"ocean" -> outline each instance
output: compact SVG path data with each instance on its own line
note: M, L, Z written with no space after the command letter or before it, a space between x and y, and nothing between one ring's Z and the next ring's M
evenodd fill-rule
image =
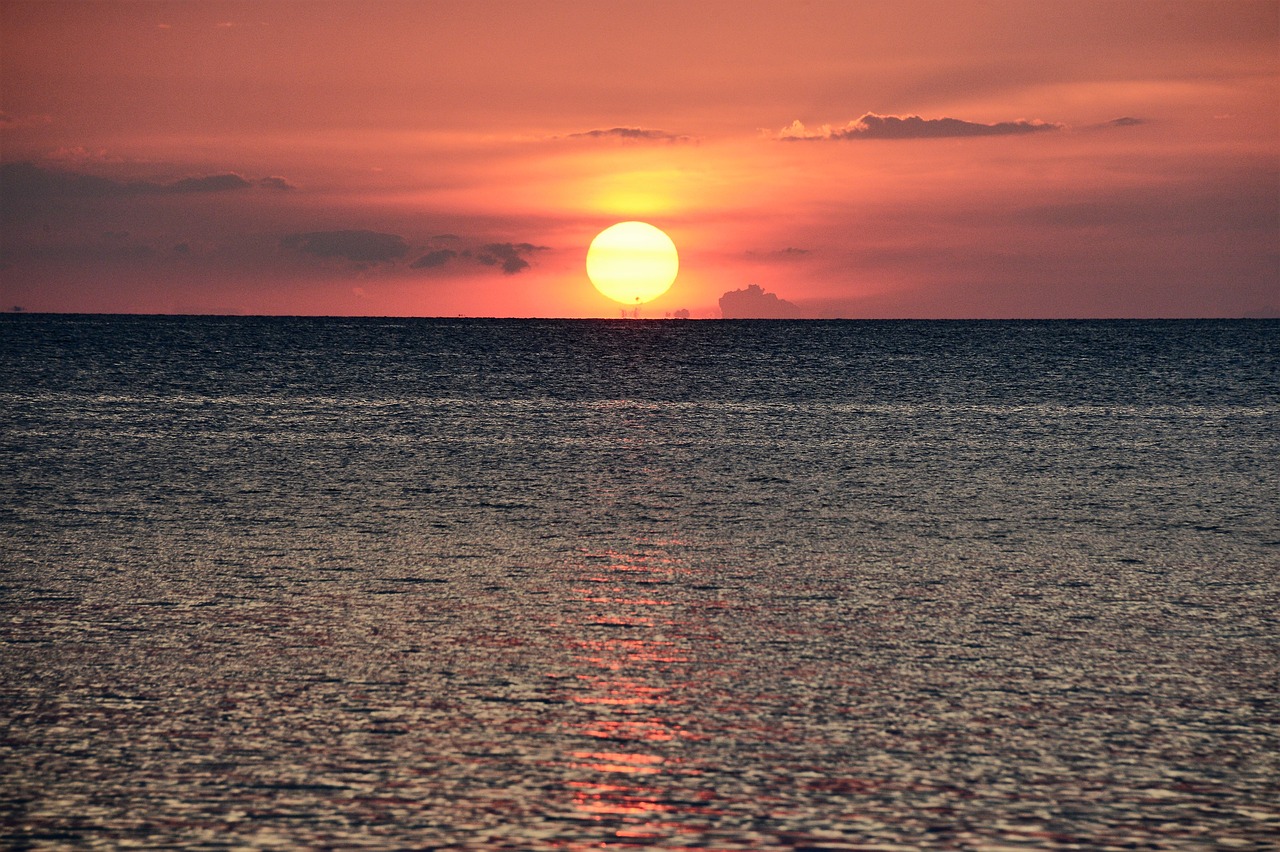
M4 848L593 850L598 849L843 850L1176 849L1265 848L1280 832L1280 321L603 321L69 316L8 314L0 318L0 840Z

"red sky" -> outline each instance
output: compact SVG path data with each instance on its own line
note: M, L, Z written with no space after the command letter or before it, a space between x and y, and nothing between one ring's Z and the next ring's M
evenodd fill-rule
M669 293L642 309L645 317L686 309L695 317L718 317L720 295L755 284L812 317L1104 317L1280 315L1280 2L1213 2L856 2L352 2L0 3L0 159L4 168L0 306L52 311L384 315L617 316L620 308L595 292L583 271L590 237L617 220L644 219L669 233L681 251L681 273Z

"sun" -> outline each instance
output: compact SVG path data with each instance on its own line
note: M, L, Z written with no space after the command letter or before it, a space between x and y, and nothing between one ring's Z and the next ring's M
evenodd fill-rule
M597 290L607 297L627 305L634 305L650 301L666 292L670 288L678 273L678 254L672 239L661 230L644 222L630 221L616 224L599 233L593 240L587 252L586 263L587 275Z

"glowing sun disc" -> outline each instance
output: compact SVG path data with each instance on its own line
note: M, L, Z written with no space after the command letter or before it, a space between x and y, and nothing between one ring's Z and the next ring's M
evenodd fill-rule
M616 224L599 233L593 240L587 253L586 262L587 275L597 290L611 299L630 305L647 302L663 294L670 288L678 273L678 254L672 239L661 230L644 222L629 221Z

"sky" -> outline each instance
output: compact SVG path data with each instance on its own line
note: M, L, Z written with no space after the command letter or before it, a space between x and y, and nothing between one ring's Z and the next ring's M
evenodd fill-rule
M591 237L616 221L645 220L669 234L680 251L680 273L669 292L642 307L641 315L921 318L1280 316L1280 2L1120 0L603 2L598 0L531 2L0 2L0 309L67 312L421 316L618 317L622 308L593 289L584 268Z

